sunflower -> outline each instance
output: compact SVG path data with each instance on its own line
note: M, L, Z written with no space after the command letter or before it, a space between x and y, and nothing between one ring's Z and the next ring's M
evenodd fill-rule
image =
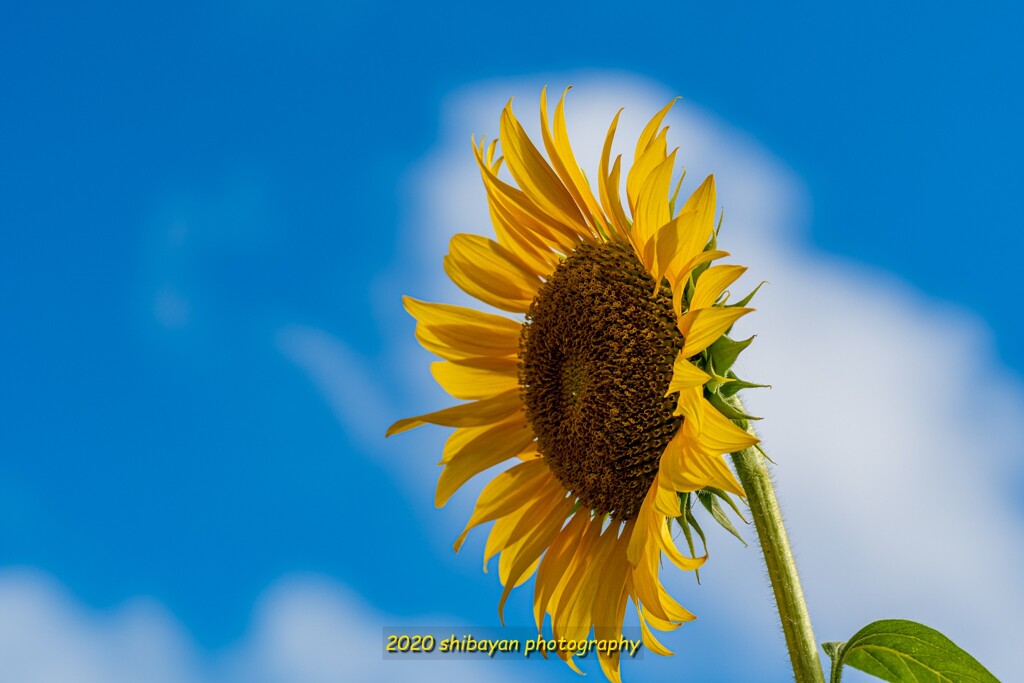
M444 359L430 366L435 379L460 405L395 422L388 436L428 423L456 428L444 446L435 501L439 508L472 476L508 460L515 462L484 486L467 526L454 543L457 552L471 527L494 521L485 546L484 566L497 554L502 591L499 615L511 590L536 574L533 605L538 631L549 614L554 639L618 639L628 601L636 607L645 647L660 654L672 654L653 636L652 627L667 631L696 618L665 591L659 576L662 554L682 570L697 570L708 556L687 556L678 549L671 534L670 520L685 519L690 492L745 493L721 455L754 445L758 440L732 420L742 418L730 399L743 385L730 366L749 341L734 341L725 336L735 321L752 310L743 301L729 306L724 292L746 269L737 265L710 265L728 253L717 249L715 182L710 175L676 212L675 205L682 179L672 188L676 150L668 151L663 121L674 101L655 114L641 134L625 182L627 212L620 197L622 156L609 163L620 110L610 124L599 164L596 196L573 154L565 122L563 93L550 122L545 92L541 93L542 155L507 105L500 116L500 141L473 143L497 240L473 234L455 234L443 263L446 273L461 289L487 305L518 315L517 319L464 307L404 298L405 308L417 321L415 336L424 348ZM620 681L618 653L598 652L601 666L609 680ZM558 652L577 671L570 652ZM514 184L499 177L504 165Z

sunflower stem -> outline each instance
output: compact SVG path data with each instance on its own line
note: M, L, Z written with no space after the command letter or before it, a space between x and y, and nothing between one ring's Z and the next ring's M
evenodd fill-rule
M740 481L744 487L772 586L794 673L796 683L825 683L817 646L794 559L765 457L754 446L732 454L732 458ZM746 413L737 395L732 399L741 411ZM740 422L748 431L754 433L749 423Z

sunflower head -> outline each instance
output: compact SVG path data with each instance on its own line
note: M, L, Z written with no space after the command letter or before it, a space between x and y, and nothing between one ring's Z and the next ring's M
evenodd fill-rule
M471 527L494 521L485 547L485 566L497 554L503 590L499 614L511 590L535 574L534 609L538 630L549 615L554 638L618 639L629 601L637 610L646 648L669 655L650 629L671 630L694 617L667 593L659 578L662 555L684 570L697 570L707 557L694 553L692 500L699 500L719 519L717 500L745 494L721 455L755 445L758 440L735 422L748 419L730 401L738 389L748 386L731 370L736 357L750 342L729 339L731 325L746 313L751 295L731 305L725 291L746 271L742 266L713 264L729 254L717 248L715 183L711 175L676 209L682 178L673 186L676 150L669 152L662 123L673 102L652 117L637 141L634 161L623 182L622 156L610 157L619 114L611 122L597 171L596 194L575 159L564 122L564 93L550 122L545 92L541 94L542 153L524 131L508 104L500 116L501 157L496 142L472 144L488 201L496 238L457 233L444 260L445 273L468 294L515 317L405 297L406 310L417 320L416 338L442 360L432 364L432 375L449 394L468 402L394 423L388 435L427 423L455 427L444 448L436 496L438 507L473 476L508 459L514 463L484 486L469 522L454 544L457 551ZM609 679L619 681L619 654L599 652L600 664ZM670 520L677 519L685 530L691 557L679 551L670 532ZM572 653L558 653L574 668Z

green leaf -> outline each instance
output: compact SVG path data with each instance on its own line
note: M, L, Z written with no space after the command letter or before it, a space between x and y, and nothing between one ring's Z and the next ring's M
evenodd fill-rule
M821 644L833 661L832 666L831 683L840 683L843 665L848 665L891 683L999 683L997 679L980 663L942 634L931 628L909 620L893 619L876 621L863 628L845 643L831 642Z

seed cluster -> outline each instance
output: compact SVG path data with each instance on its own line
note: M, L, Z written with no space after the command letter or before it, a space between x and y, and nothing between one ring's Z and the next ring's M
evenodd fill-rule
M684 343L676 326L670 290L663 282L654 296L654 281L628 246L610 244L582 245L560 264L538 292L527 315L520 339L519 379L527 416L538 439L538 447L557 479L587 507L625 521L635 517L657 471L660 455L682 421L674 415L675 397L664 397L670 382L674 360Z

